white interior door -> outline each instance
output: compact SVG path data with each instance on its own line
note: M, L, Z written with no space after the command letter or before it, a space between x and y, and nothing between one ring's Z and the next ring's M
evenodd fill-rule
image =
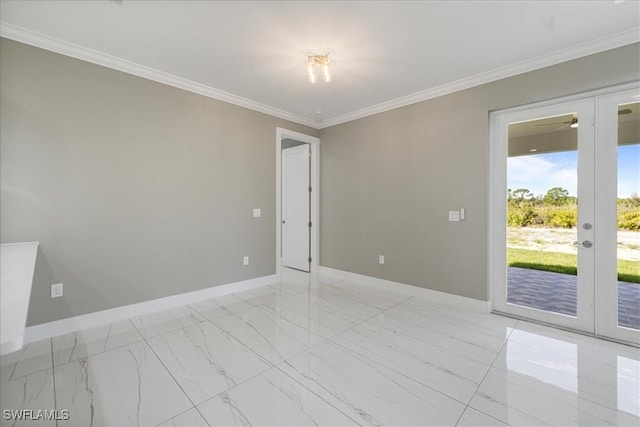
M282 150L282 265L308 272L310 271L310 189L311 185L310 180L311 165L310 148L308 144L303 144L298 146Z

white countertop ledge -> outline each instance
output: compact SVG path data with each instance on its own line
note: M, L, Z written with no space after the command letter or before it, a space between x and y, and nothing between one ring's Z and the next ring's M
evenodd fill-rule
M2 355L16 351L22 348L33 279L38 246L39 242L27 242L23 243L16 243L0 244L0 355Z

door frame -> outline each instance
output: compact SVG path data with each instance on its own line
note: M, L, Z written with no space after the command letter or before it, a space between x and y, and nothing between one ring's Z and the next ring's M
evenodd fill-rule
M282 141L285 139L293 139L297 141L309 144L311 152L311 184L312 188L311 197L311 253L310 274L318 273L319 263L319 246L320 242L319 223L319 211L320 199L319 195L320 183L320 139L315 137L286 129L278 127L276 129L276 274L279 279L282 275L282 173Z
M496 281L501 280L506 280L505 271L500 271L506 260L506 235L505 218L499 218L506 209L506 155L495 143L497 133L504 124L498 120L500 113L514 113L539 108L549 107L557 104L588 99L594 99L596 120L598 120L598 97L632 89L638 89L640 85L639 80L628 83L614 86L515 107L489 111L489 162L488 183L489 191L487 240L488 242L487 291L492 312L501 312L496 307ZM626 337L610 336L601 323L605 316L602 311L612 309L602 307L602 301L594 301L596 305L594 312L594 333L585 333L608 339L619 340L629 343L635 342ZM601 128L596 125L595 138L595 171L602 170L603 166L601 156L602 144L598 144ZM603 191L602 177L597 177L594 191L597 197L602 196L598 193ZM601 203L596 203L595 209L596 219L602 223L601 212ZM596 281L602 277L603 272L596 267L594 277ZM599 226L596 230L595 238L600 242L600 234L605 231ZM594 285L594 300L598 297L599 287L597 281ZM594 253L597 258L604 249L598 244ZM563 327L556 322L553 326ZM569 330L575 328L563 326Z

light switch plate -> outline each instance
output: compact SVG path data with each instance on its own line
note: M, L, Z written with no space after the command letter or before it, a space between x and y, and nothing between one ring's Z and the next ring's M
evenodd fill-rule
M379 264L383 264L385 263L385 259L384 255L379 255Z
M253 217L256 218L261 217L261 209L257 208L254 208L253 211Z
M55 298L63 296L63 283L58 283L56 284L52 284L51 287L51 298Z
M243 265L245 266L249 265L249 256L244 256L243 259Z
M448 216L449 221L460 221L460 212L456 210L457 211L449 211Z

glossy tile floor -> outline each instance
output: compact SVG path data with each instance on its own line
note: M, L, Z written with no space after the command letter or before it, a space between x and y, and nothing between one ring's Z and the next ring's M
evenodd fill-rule
M640 426L640 350L508 318L449 307L388 290L376 290L354 283L310 280L304 275L289 270L281 283L42 341L0 359L1 409L50 409L69 410L69 421L59 420L57 426L161 426L356 425L438 426L503 425L617 425ZM55 421L31 421L31 426L55 425ZM5 419L3 411L2 425L30 425Z

